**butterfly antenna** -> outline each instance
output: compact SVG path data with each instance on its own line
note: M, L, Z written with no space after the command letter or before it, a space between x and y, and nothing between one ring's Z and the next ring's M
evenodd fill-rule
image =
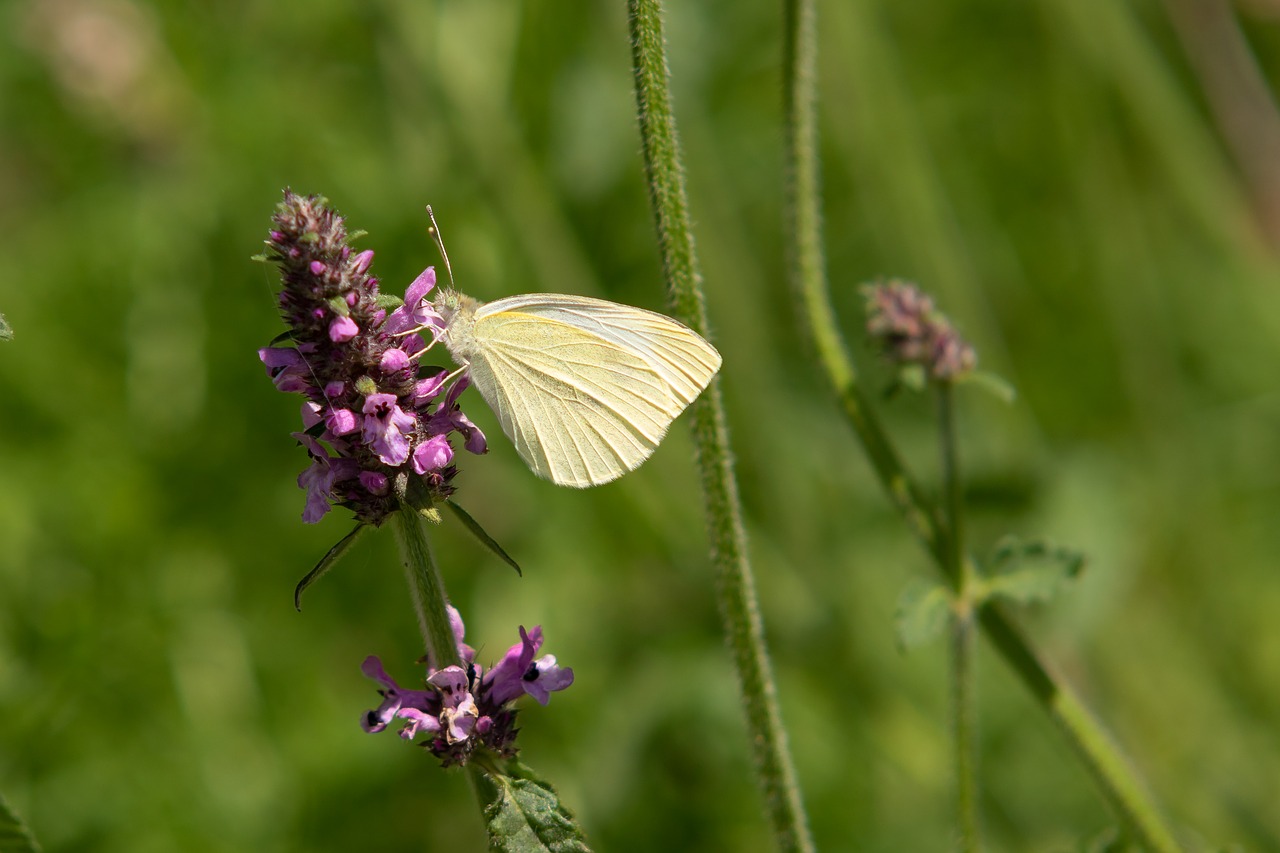
M450 263L443 241L442 237L434 216L431 206L427 204L426 209L430 223L429 232L435 243L442 257L450 282L450 289L456 291Z

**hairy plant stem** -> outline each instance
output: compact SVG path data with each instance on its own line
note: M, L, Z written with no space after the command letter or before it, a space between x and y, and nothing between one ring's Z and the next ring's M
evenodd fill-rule
M964 557L963 521L955 420L954 388L950 380L934 383L937 398L946 538L946 572L953 582L953 608L951 630L951 666L957 821L961 851L972 853L981 849L978 803L977 742L977 717L974 620L975 571L973 564Z
M426 522L411 508L407 506L393 516L392 522L400 548L402 561L410 588L416 614L431 666L438 669L461 664L447 609L448 600L440 573L431 550L425 527Z
M425 520L409 506L404 506L391 520L400 549L402 560L420 630L431 666L438 669L462 663L447 611L448 600L442 577L430 546ZM482 814L494 797L494 783L486 778L483 770L469 763L465 769L469 785Z
M809 851L814 849L778 705L746 543L718 381L713 381L709 389L690 407L714 560L718 573L717 593L725 633L734 657L757 773L778 847L785 851ZM628 0L637 103L647 177L672 314L699 333L706 334L707 322L688 210L681 159L670 98L669 79L659 0Z
M902 464L900 457L868 405L830 303L822 250L818 157L816 139L816 59L815 0L784 0L784 68L786 189L785 216L790 281L803 313L801 326L807 331L819 364L889 498L950 582L956 579L948 561L945 529L937 510ZM1116 809L1136 842L1148 850L1173 853L1181 848L1138 776L1101 726L1067 684L1038 655L998 605L985 601L976 612L982 630L1071 742L1111 805Z

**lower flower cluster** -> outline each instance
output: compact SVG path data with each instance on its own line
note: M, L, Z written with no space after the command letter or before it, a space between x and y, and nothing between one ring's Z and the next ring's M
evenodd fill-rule
M362 672L382 685L383 703L363 715L362 726L369 733L383 732L396 717L408 721L398 734L409 741L424 733L428 738L421 743L446 765L465 764L476 748L485 748L505 757L515 756L515 701L527 693L545 707L551 694L573 684L573 669L560 667L552 654L534 659L543 642L540 625L528 631L520 627L520 642L510 646L501 661L487 671L474 662L475 650L463 642L464 626L456 608L448 607L459 654L464 666L452 665L439 669L428 667L424 690L403 688L387 674L378 656L367 656L361 667Z

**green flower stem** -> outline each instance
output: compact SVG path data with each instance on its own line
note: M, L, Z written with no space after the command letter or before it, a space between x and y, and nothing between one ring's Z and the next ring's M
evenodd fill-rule
M971 565L963 561L964 545L961 488L956 447L956 435L953 386L950 381L933 382L936 389L941 457L941 471L944 500L943 508L946 534L943 552L945 556L945 571L951 580L957 597L963 598L970 590L972 578L967 576L971 571Z
M953 580L954 590L951 641L952 650L951 661L957 817L961 850L971 853L982 849L979 826L977 756L977 713L973 606L976 578L973 564L964 558L963 520L956 436L954 390L951 381L934 382L937 399L946 532L946 574Z
M1099 722L1064 680L1039 658L1027 640L996 603L987 602L978 611L979 622L986 636L1032 692L1036 699L1065 734L1104 794L1126 823L1134 841L1140 848L1158 853L1178 853L1183 850L1133 767Z
M956 806L961 850L971 853L982 849L979 824L977 758L977 719L975 653L975 635L972 612L966 599L959 599L953 616L951 638L951 662L956 784Z
M426 529L426 520L410 507L404 506L391 520L400 548L403 563L420 629L431 665L437 669L461 663L447 609L448 600L442 578L432 552ZM470 764L465 768L468 782L482 814L494 797L494 784L477 765Z
M745 541L718 380L690 407L714 560L718 573L719 608L736 666L759 779L779 849L786 851L812 851L813 845L780 713ZM639 117L649 188L673 315L695 330L705 334L707 323L688 212L681 161L672 108L659 0L629 0L628 5Z
M784 155L786 178L786 244L791 284L804 314L801 323L847 417L892 502L940 565L946 562L936 514L909 474L874 416L857 383L857 373L838 328L829 299L822 244L816 128L816 52L814 0L784 0L784 104L785 116Z
M937 511L909 474L867 403L831 308L822 251L815 103L816 79L816 46L814 0L784 0L784 75L787 238L791 281L804 312L802 325L808 329L820 365L886 492L937 564L953 580ZM1022 635L995 604L986 603L978 610L978 622L988 638L1061 728L1109 800L1130 829L1135 841L1146 849L1168 853L1181 849L1132 767L1068 685L1042 662Z
M393 516L392 521L400 547L402 560L411 591L415 610L431 665L437 669L461 663L446 606L448 601L440 573L431 550L425 527L426 522L412 509L407 506Z

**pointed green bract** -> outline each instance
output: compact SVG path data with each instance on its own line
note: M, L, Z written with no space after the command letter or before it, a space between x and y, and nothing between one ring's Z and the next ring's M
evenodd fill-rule
M300 600L303 592L312 584L331 569L336 563L351 547L355 542L370 526L359 522L356 527L331 548L317 564L296 586L294 596L296 610L301 611L301 605Z
M1012 383L997 374L987 371L975 370L956 378L957 384L967 384L987 392L1008 405L1012 403L1017 399L1017 392Z
M484 815L490 850L505 853L591 853L586 840L571 814L559 801L557 793L549 783L539 778L526 766L514 760L504 763L501 772L478 772L476 777L484 804Z
M404 304L404 300L393 293L380 293L374 302L381 308L390 312L400 307Z
M475 519L460 506L449 498L445 503L474 537L498 557L513 568L522 577L522 570L515 560L492 538Z
M1020 604L1049 600L1064 585L1079 575L1085 565L1085 556L1079 551L1050 545L1043 541L1024 541L1011 536L1000 540L987 562L981 588L983 598L999 596Z
M25 824L10 808L4 798L0 794L0 853L39 853L40 847Z
M905 651L936 639L946 627L951 614L949 593L941 584L922 580L917 580L907 586L901 594L895 613L895 626L899 645Z

